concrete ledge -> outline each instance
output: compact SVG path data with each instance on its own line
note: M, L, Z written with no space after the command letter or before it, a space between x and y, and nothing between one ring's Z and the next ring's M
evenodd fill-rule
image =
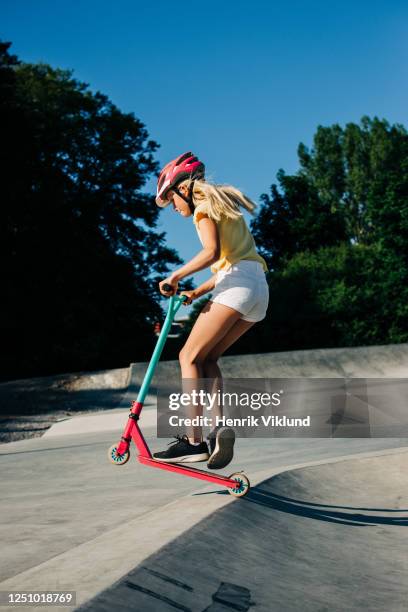
M72 418L68 417L57 422L44 433L43 438L48 438L76 434L80 435L98 432L123 430L126 424L129 410L121 409L115 409L113 410L96 412L89 415L80 415ZM157 411L153 408L144 408L140 420L141 425L146 428L151 428L156 426Z
M327 348L280 352L225 356L221 357L219 361L220 368L224 377L234 378L248 378L255 377L268 378L315 377L324 378L337 377L358 378L407 377L408 367L408 343L401 344L380 345L361 347ZM164 384L169 380L180 378L180 369L178 360L159 362L152 383L152 389ZM132 378L141 381L148 363L133 363L132 368Z

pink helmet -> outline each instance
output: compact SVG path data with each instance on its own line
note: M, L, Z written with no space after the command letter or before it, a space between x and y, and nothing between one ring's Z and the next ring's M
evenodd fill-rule
M186 179L190 178L195 179L204 178L205 170L204 164L190 151L181 155L167 164L160 173L157 184L156 204L161 207L165 207L171 202L166 199L167 193L176 187L176 185Z

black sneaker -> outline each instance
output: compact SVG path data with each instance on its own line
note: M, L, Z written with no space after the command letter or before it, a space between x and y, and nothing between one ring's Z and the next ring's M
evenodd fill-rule
M190 444L188 437L184 435L182 436L176 436L176 440L169 444L170 448L164 451L153 453L153 458L162 461L173 463L185 463L207 461L209 458L208 448L206 443L202 442L196 445Z
M233 457L233 449L235 441L235 434L234 430L228 427L220 427L220 428L213 430L208 436L210 447L210 457L207 466L210 469L221 469L230 463Z

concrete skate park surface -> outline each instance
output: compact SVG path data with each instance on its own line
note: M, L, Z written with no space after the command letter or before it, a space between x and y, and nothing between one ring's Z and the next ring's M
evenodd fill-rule
M281 473L260 483L244 498L220 509L150 557L111 587L79 609L83 611L140 610L144 612L166 612L171 609L200 611L247 610L254 605L258 612L282 611L351 610L390 611L405 610L408 599L408 494L406 484L407 451L375 457L340 461ZM219 490L218 495L229 495Z
M38 589L49 590L66 588L77 592L76 606L89 602L87 609L171 610L205 610L247 609L251 601L264 610L350 610L345 590L368 589L375 577L379 590L370 609L388 592L387 610L398 610L398 598L404 594L400 557L394 555L397 540L404 543L404 522L384 522L382 518L407 516L403 474L406 470L407 439L238 439L235 460L224 471L226 475L244 468L254 486L249 498L236 500L216 486L139 465L133 456L124 467L111 466L107 461L106 450L121 435L131 401L135 398L147 364L132 364L127 392L121 389L118 408L56 422L42 437L0 445L2 496L0 501L3 565L0 575L0 590ZM279 353L221 358L220 363L224 377L289 377L293 376L405 377L408 363L408 345ZM141 418L142 429L152 451L165 448L165 441L156 439L154 385ZM153 385L179 374L178 362L160 362ZM202 531L205 553L199 563L193 553L190 569L184 569L181 556L192 553ZM364 501L362 497L369 467L362 462L364 455L375 456L375 468ZM372 546L382 547L381 554L359 535L361 557L353 543L357 532L376 534ZM228 539L212 540L210 552L207 525L214 525L210 533L229 533ZM104 598L113 594L104 590L115 584L117 603L105 607ZM168 556L174 545L179 557L173 559L177 572L168 571ZM128 594L125 598L121 579L129 573L137 573L137 580L126 577ZM381 575L371 563L376 555L384 561ZM321 464L316 478L305 475L312 464ZM375 516L377 523L359 521L356 514ZM276 586L275 579L287 587L273 591L269 601L266 590ZM301 467L302 478L293 479L287 470ZM341 471L342 462L350 465L350 487L347 482L347 472ZM304 582L308 567L314 588ZM156 553L166 559L158 570ZM217 569L218 581L214 588L213 562ZM104 390L96 390L104 407ZM213 558L222 549L219 566ZM310 556L303 542L313 545ZM315 540L308 541L308 532L315 533ZM295 607L290 590L298 595ZM345 518L340 513L352 514L355 519ZM316 607L305 607L309 599ZM317 588L316 575L322 577ZM99 593L98 603L91 601ZM290 500L275 499L279 495Z

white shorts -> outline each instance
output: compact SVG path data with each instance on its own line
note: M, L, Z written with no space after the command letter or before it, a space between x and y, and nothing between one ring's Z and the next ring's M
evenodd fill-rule
M236 310L242 314L241 319L252 322L258 322L265 318L269 300L269 289L263 268L260 262L253 260L240 260L225 271L223 270L217 272L215 286L212 294L211 301L228 306Z

